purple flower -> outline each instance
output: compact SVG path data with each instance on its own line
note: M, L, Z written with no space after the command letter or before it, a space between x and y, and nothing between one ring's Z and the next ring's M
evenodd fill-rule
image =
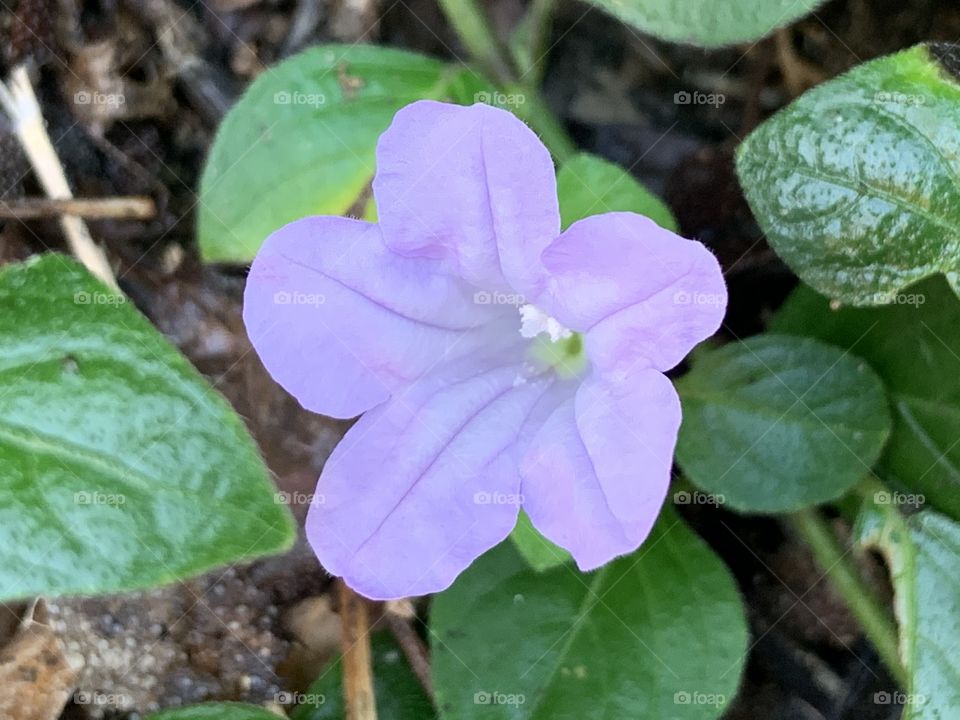
M378 144L374 189L380 224L338 217L309 217L271 234L253 263L245 294L244 318L251 341L271 375L309 410L342 419L362 414L327 460L307 520L308 539L323 565L368 598L385 599L436 592L448 586L474 559L511 533L521 505L544 536L571 552L580 568L588 571L638 547L650 531L667 493L681 407L671 382L663 374L720 326L727 295L718 262L701 243L686 240L633 213L606 213L581 220L561 234L553 163L537 136L510 113L484 105L465 107L421 100L400 110Z

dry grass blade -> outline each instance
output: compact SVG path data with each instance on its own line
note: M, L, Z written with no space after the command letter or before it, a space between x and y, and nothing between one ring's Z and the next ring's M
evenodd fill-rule
M12 121L13 128L45 192L50 198L69 199L73 197L63 167L47 133L40 108L25 67L21 65L13 70L6 85L0 82L0 101ZM61 224L71 251L90 272L114 290L120 290L105 254L94 242L85 223L76 215L64 215L61 219Z

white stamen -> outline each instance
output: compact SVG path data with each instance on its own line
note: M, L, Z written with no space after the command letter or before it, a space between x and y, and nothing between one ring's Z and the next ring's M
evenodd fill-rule
M531 304L526 304L519 308L522 323L519 334L526 338L533 338L542 333L548 333L551 343L570 337L573 331L564 327L555 319L549 316L542 310Z

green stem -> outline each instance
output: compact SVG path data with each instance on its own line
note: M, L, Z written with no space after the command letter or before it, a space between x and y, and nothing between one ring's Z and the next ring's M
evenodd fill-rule
M543 76L546 57L549 52L547 45L556 9L556 0L532 0L526 21L528 25L528 47L529 67L524 69L520 79L529 87L538 86L542 80Z
M514 80L514 71L501 42L497 39L483 10L472 0L438 0L444 13L473 59L499 84L504 85Z
M484 12L473 0L439 0L441 8L473 58L496 82L499 89L522 100L513 107L514 112L537 132L557 162L561 164L576 152L576 146L556 117L550 110L534 85L528 82L518 84L513 67L505 50L495 37Z
M854 488L854 493L859 496L864 501L873 504L876 502L876 495L879 493L889 492L887 486L871 475L867 475L859 481L859 482Z
M533 130L538 134L555 159L558 165L562 164L578 151L573 141L536 90L521 86L507 86L504 91L521 97L524 101L513 107L515 114L528 123Z
M817 562L827 574L831 581L859 622L892 676L905 688L909 687L907 672L900 661L896 627L889 615L862 580L854 565L846 559L847 553L841 546L829 525L816 510L803 510L788 516L784 519L809 545Z

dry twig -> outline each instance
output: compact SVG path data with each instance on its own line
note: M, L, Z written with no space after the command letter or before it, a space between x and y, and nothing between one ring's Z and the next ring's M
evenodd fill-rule
M34 219L70 215L93 219L125 219L146 220L156 217L156 206L151 198L143 196L110 197L108 198L14 198L0 200L0 218L9 218L21 220Z
M40 108L25 67L21 64L12 71L7 84L0 83L0 102L10 117L15 132L45 192L50 198L69 199L73 197L62 165L46 130ZM119 287L104 252L94 242L85 223L76 215L63 215L60 221L70 250L90 272L110 287L119 291Z
M338 584L340 613L343 627L342 640L343 668L343 683L346 713L346 720L377 720L377 714L373 686L371 652L369 633L369 611L365 600L359 596L340 580Z
M429 654L426 645L410 624L410 620L413 616L412 608L408 600L385 602L384 619L388 627L395 638L428 697L434 703L434 695L430 671Z

